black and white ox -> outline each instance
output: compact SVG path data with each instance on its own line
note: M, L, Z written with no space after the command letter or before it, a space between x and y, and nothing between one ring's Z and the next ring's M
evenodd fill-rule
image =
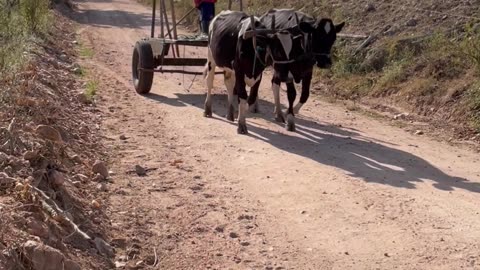
M207 118L212 116L212 105L211 96L216 66L224 70L224 80L228 95L228 105L227 120L234 121L234 103L239 101L238 128L238 134L247 134L246 117L248 106L255 103L263 72L266 66L267 55L273 54L282 61L288 60L288 49L286 44L290 44L293 37L289 31L277 31L269 30L261 23L259 18L249 17L246 13L237 11L223 11L213 19L210 25L209 34L208 59L204 73L207 83L207 94L204 114ZM247 92L246 86L250 87L250 97ZM252 28L252 22L256 25Z
M295 131L295 125L294 115L299 113L300 109L306 102L309 96L313 68L315 64L320 68L330 68L332 64L331 53L331 49L336 40L337 34L344 28L345 22L335 25L331 19L322 18L316 19L304 13L288 9L272 9L260 18L261 22L268 27L272 27L272 18L274 17L275 29L294 29L297 25L300 32L295 37L299 34L302 38L294 38L292 43L289 47L290 52L296 56L290 58L290 61L284 61L277 59L272 53L272 59L274 70L274 74L272 80L272 88L274 96L276 120L285 124L285 119L280 106L280 96L279 92L281 82L286 83L289 106L286 113L287 117L287 122L286 127L288 131ZM293 82L302 83L302 89L299 102L293 107L296 97L296 90Z

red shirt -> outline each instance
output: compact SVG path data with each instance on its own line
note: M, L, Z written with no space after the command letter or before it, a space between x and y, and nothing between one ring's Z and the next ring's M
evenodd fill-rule
M195 7L199 7L200 4L204 2L207 3L215 3L218 1L216 0L194 0Z

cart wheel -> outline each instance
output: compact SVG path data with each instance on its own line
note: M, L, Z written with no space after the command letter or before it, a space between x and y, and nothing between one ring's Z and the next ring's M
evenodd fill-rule
M137 93L142 94L146 94L150 92L152 86L154 73L147 71L143 71L142 69L154 69L154 63L153 52L151 46L148 42L142 41L138 41L134 49L132 60L132 77L135 89Z

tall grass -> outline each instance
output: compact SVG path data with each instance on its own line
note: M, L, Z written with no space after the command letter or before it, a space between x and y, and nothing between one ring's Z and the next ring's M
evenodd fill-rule
M463 40L462 47L463 51L465 54L474 65L477 70L477 73L480 77L480 33L469 26L468 28L467 26L467 36L464 41Z
M46 32L49 26L49 19L51 15L49 10L50 0L0 0L0 75L4 75L7 72L15 70L21 66L25 59L25 55L29 42L35 37L40 36Z
M469 106L472 113L471 119L472 125L479 133L480 131L480 81L478 81L474 83L473 84L468 91L467 95L469 100Z
M12 104L15 95L21 95L18 88L15 84L16 83L15 76L25 66L28 61L28 53L29 47L34 39L42 35L48 30L50 13L49 8L50 0L0 0L0 104ZM0 108L6 108L0 105Z

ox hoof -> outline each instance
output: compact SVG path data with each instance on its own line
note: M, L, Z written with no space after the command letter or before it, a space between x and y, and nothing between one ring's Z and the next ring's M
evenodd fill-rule
M247 126L246 123L239 123L238 126L237 133L240 134L248 134Z
M212 111L205 111L204 113L204 117L211 118L212 116Z
M212 116L212 111L211 106L207 106L206 104L204 112L204 117L206 117L211 118Z
M286 126L286 130L291 132L295 132L296 131L295 124L296 123L287 123Z
M295 126L294 116L290 114L287 117L286 130L288 131L295 132L296 129Z
M226 119L232 122L234 122L234 107L232 106L230 106L227 112Z
M285 119L282 113L278 113L276 116L275 120L280 123L285 123Z

